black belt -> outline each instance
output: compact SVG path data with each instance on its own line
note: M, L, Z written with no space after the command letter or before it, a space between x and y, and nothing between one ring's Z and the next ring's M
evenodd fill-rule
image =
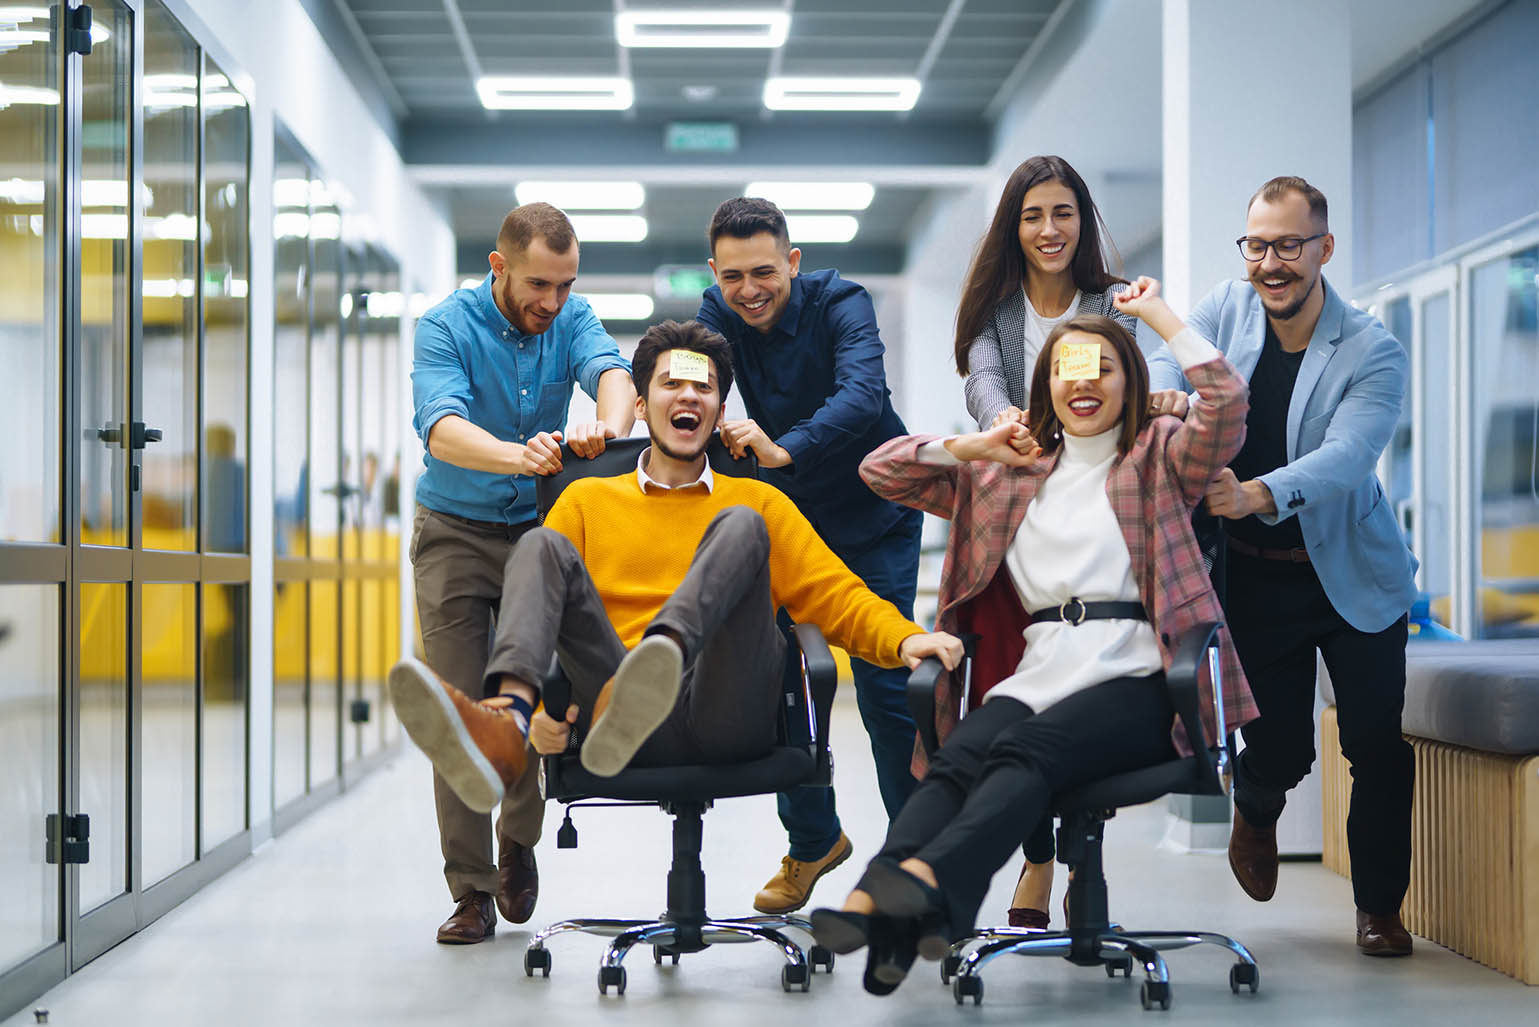
M1070 600L1057 607L1050 607L1030 612L1029 616L1033 622L1062 621L1076 626L1086 620L1121 619L1148 621L1148 616L1142 603L1133 601L1096 601L1086 602L1073 596Z
M1246 556L1273 561L1307 564L1311 562L1307 549L1300 547L1278 549L1259 547L1230 536L1227 540L1228 547L1236 552Z

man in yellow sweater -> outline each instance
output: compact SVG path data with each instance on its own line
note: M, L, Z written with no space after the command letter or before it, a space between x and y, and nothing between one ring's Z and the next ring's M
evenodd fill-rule
M758 480L713 476L704 456L733 377L726 340L696 322L664 322L645 333L632 360L638 414L652 438L634 473L572 482L539 528L525 534L507 559L503 599L485 685L498 699L475 703L413 659L397 665L390 674L392 695L403 726L469 807L489 810L523 769L525 737L543 754L564 751L572 724L587 725L580 760L594 774L614 775L633 761L646 765L736 761L764 754L774 743L785 642L774 621L782 605L796 622L817 624L834 644L877 666L914 665L931 654L953 668L961 657L961 642L947 633L927 633L870 590L832 553L786 495ZM540 679L554 652L571 681L573 704L557 719L536 707Z

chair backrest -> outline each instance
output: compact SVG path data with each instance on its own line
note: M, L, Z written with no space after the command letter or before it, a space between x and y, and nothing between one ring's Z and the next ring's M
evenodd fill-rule
M536 495L539 518L541 522L561 493L572 482L585 477L613 477L635 470L641 453L650 445L650 439L644 435L609 441L603 453L591 459L576 456L565 443L561 447L563 468L556 475L536 477ZM738 477L759 478L758 460L750 452L743 460L735 459L721 440L719 433L713 433L707 449L707 458L714 473Z

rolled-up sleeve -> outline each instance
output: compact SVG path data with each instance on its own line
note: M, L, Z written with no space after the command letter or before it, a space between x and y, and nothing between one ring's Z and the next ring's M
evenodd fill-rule
M424 317L418 323L414 339L414 357L411 375L414 409L413 426L426 447L433 426L445 416L453 414L469 420L468 407L470 392L469 374L448 328L436 318Z
M620 369L629 374L631 364L621 356L617 343L607 332L598 318L584 300L573 296L568 303L581 302L572 329L572 336L568 351L571 377L588 396L596 400L599 379L607 370Z

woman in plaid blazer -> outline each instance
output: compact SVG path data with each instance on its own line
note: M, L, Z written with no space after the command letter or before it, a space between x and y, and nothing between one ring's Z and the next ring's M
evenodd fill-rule
M937 724L943 745L843 910L815 911L812 922L821 944L842 952L870 943L867 989L883 994L901 981L916 951L939 959L952 937L970 929L990 879L1018 844L1021 824L1039 823L1056 792L1189 753L1257 716L1228 633L1220 633L1226 725L1211 724L1211 694L1203 702L1207 739L1187 740L1177 723L1162 684L1177 639L1198 622L1223 620L1190 525L1192 510L1242 444L1248 403L1245 382L1213 346L1186 327L1160 297L1158 283L1143 277L1116 299L1120 310L1140 317L1165 339L1199 394L1186 420L1150 416L1147 369L1130 332L1106 317L1084 315L1055 328L1033 373L1030 427L1015 420L969 436L896 438L866 457L860 473L877 494L953 520L942 577L938 631L979 631L987 644L974 666L974 690L993 692L959 723L956 690L943 682L937 694ZM1038 608L1024 616L1021 600ZM1083 601L1073 617L1062 612Z

